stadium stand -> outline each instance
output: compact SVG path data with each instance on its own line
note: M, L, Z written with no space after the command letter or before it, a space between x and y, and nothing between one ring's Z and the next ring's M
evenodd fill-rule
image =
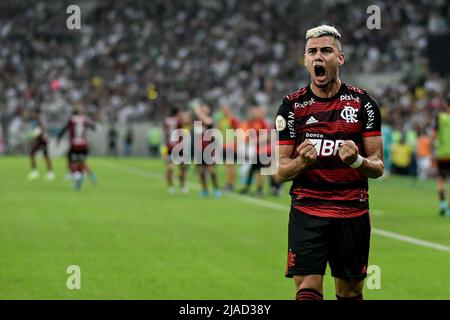
M255 103L270 106L269 114L273 114L282 97L307 83L307 74L303 66L304 30L320 23L336 25L341 32L347 61L342 79L358 79L360 87L369 86L373 95L380 103L385 121L396 130L406 132L411 129L428 131L433 126L436 113L445 106L450 82L444 73L431 73L427 57L428 39L448 33L450 21L450 10L445 0L395 1L378 1L382 14L382 30L370 30L365 27L367 17L366 10L371 1L303 1L273 0L255 1L183 0L121 1L79 1L83 17L81 30L67 30L66 25L68 1L27 1L0 4L0 40L3 44L0 48L0 107L2 134L6 153L22 153L24 111L38 106L43 110L47 126L55 135L69 115L71 106L75 101L83 101L91 115L102 122L109 124L160 120L169 106L185 107L190 99L201 98L216 106L225 98L237 114L244 115L247 107ZM394 80L383 85L372 84L369 77L374 74L383 74ZM307 12L321 12L320 17Z

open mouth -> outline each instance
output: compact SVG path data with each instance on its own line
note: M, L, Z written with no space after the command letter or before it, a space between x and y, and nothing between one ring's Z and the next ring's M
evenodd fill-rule
M315 67L314 65L314 70L315 74L318 79L319 80L323 80L325 77L325 69L324 67L320 65L316 65Z

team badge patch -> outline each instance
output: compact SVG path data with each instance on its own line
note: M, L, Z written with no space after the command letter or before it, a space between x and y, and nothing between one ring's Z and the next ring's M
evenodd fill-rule
M346 120L346 123L356 123L358 122L357 115L358 109L354 108L353 108L350 106L345 106L345 107L341 112L340 116L345 120Z
M286 127L287 123L283 116L279 115L278 115L275 120L275 124L277 132L278 131L283 131Z

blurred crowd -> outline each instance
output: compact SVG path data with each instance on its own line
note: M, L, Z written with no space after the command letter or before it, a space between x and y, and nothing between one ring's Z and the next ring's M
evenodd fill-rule
M385 122L391 129L405 135L411 129L418 135L431 131L436 113L445 106L450 82L442 75L430 73L426 57L428 37L449 32L450 8L447 0L375 1L381 10L381 30L369 30L366 26L367 8L374 1L322 1L262 0L258 1L218 0L86 1L81 4L81 30L66 30L68 1L25 0L15 3L0 3L0 93L1 135L0 152L20 152L26 110L38 107L42 109L47 127L55 134L70 114L72 104L82 101L91 117L106 124L127 124L139 121L160 121L170 107L186 108L189 101L199 98L216 108L225 101L236 115L245 116L250 105L264 105L272 115L284 96L307 84L309 79L303 64L304 36L307 29L323 23L336 26L342 35L347 64L342 68L343 79L352 74L401 73L400 81L390 85L371 88L370 92L379 102Z

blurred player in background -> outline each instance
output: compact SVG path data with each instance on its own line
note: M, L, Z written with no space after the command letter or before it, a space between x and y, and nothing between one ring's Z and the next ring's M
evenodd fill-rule
M184 121L182 113L176 108L173 108L171 114L171 115L165 118L163 124L164 134L167 154L166 155L166 179L168 186L168 193L174 193L175 189L173 181L174 168L174 164L171 156L172 150L180 141L172 141L171 138L172 133L176 130L183 130ZM180 193L187 193L188 189L185 184L186 176L186 164L182 163L178 165L179 167L179 173Z
M432 139L430 135L425 128L419 128L418 130L419 132L417 140L416 159L417 157L417 178L420 180L425 180L429 177L432 163Z
M254 130L256 133L256 140L257 142L256 147L253 151L254 146L250 145L249 152L249 159L251 164L244 187L240 192L242 194L246 194L248 193L253 180L253 176L256 175L256 183L257 189L255 195L258 196L262 196L264 183L263 177L260 172L261 167L262 168L266 166L261 163L261 155L267 155L269 146L270 146L269 140L260 142L260 130L267 130L267 139L270 139L269 131L270 127L269 123L265 119L265 110L260 106L255 106L250 109L250 117L244 126L245 130Z
M440 203L439 208L439 212L442 217L446 215L450 217L450 206L446 199L446 180L450 174L450 102L448 100L446 110L438 114L438 118L436 122L435 132L433 136L436 143L436 156L438 171L437 187Z
M385 119L383 119L382 129L382 133L384 150L384 162L385 166L384 175L383 177L386 177L390 175L392 168L392 163L391 150L393 142L392 136L393 128L392 129L390 118L385 116Z
M306 31L305 65L312 79L310 84L285 98L279 109L275 122L279 137L279 168L276 176L281 181L294 180L290 192L292 198L289 221L288 252L286 277L294 278L297 289L296 300L323 300L323 279L328 262L334 280L337 300L363 300L364 279L367 275L371 228L369 216L368 179L383 176L383 146L381 134L381 115L377 104L366 91L341 82L339 78L339 67L344 64L345 58L341 46L341 36L334 27L321 26Z
M199 152L201 152L202 156L202 161L197 167L201 185L201 191L200 195L203 197L208 197L209 193L207 181L207 176L209 175L211 179L213 190L215 197L220 197L222 194L219 188L215 166L215 163L208 164L203 157L203 153L206 147L214 141L209 141L205 140L205 131L213 128L214 124L214 120L211 116L211 110L209 106L203 103L193 104L193 111L197 121L201 121L202 125L200 131L201 132L195 132L196 127L194 125L194 131L193 136L197 143L192 145L198 145L200 148Z
M74 182L75 190L81 190L82 185L85 173L88 173L93 183L96 183L96 177L93 171L89 167L86 162L89 148L88 139L88 129L95 130L96 126L94 122L88 118L84 111L84 107L80 104L74 108L73 113L64 127L60 132L58 136L58 145L66 132L69 132L69 143L70 145L68 153L68 166Z
M40 177L39 171L37 170L36 159L36 153L41 150L45 159L47 167L47 173L46 180L50 181L55 179L55 175L52 168L52 163L49 155L48 146L48 136L46 130L40 117L40 109L36 109L31 111L30 118L30 125L29 136L31 140L30 160L31 160L31 171L28 176L28 180L34 180Z
M231 129L234 130L239 128L240 123L238 118L234 116L230 108L227 104L222 104L221 108L214 114L214 117L217 128L221 131L223 138L224 136L223 147L223 159L226 163L226 159L227 153L233 156L233 162L236 161L237 157L236 142L233 134L233 138L228 139L226 132ZM233 191L235 184L236 177L235 176L235 165L234 163L229 164L225 163L226 175L226 183L225 190L229 191Z

